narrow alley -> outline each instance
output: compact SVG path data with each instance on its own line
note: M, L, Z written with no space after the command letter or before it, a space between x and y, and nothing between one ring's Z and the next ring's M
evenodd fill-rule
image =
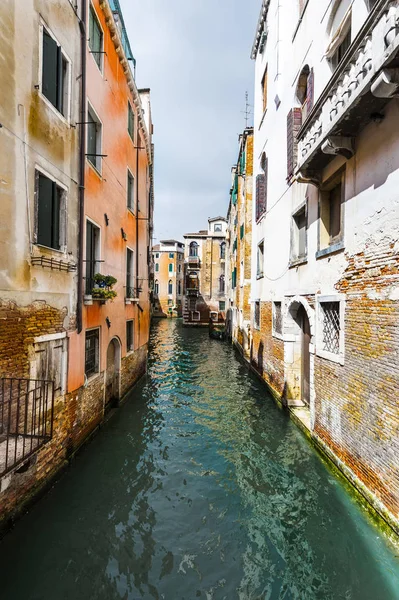
M7 600L123 600L167 599L304 599L399 600L399 554L381 528L377 528L351 488L333 473L283 411L279 410L265 388L238 358L231 345L210 340L207 331L183 328L181 322L165 319L154 324L151 335L148 373L132 391L127 401L85 450L81 452L61 480L0 543L0 563L1 597Z

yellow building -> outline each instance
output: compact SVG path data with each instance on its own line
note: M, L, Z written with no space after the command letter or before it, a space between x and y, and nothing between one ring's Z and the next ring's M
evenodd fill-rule
M227 333L245 356L249 358L250 346L251 306L250 302L251 286L251 259L252 225L253 173L253 127L245 129L240 138L237 164L232 168L232 184L228 216L227 234L228 252L228 262L226 269L228 304L227 319Z
M184 325L208 325L210 319L215 322L224 321L226 308L225 281L226 233L226 219L220 216L208 219L208 229L193 233L188 233L184 235L186 241L185 258L185 302L183 316Z
M153 312L153 317L182 317L183 286L184 272L184 244L175 240L165 240L153 247L154 277Z

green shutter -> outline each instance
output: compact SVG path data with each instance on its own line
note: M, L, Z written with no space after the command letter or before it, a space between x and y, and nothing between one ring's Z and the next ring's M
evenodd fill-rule
M240 239L243 239L244 235L244 227L243 223L240 227Z
M53 194L53 182L42 174L39 175L38 198L38 209L37 232L37 244L52 248L52 240L53 202L52 198Z
M238 176L236 173L234 180L234 182L232 194L232 204L235 205L236 205L237 201L238 191Z

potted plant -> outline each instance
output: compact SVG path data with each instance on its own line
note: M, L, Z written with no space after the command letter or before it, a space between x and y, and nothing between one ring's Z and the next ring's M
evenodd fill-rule
M94 286L92 290L92 295L93 299L102 301L100 303L104 303L108 300L113 300L118 294L111 288L116 284L117 280L113 276L109 275L105 275L98 273L94 275Z

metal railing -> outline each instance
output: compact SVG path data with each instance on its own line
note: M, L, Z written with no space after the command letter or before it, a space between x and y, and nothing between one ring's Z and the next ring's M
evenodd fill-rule
M54 384L50 381L10 378L0 378L0 477L10 471L23 462L36 452L51 439L53 431L54 405Z

